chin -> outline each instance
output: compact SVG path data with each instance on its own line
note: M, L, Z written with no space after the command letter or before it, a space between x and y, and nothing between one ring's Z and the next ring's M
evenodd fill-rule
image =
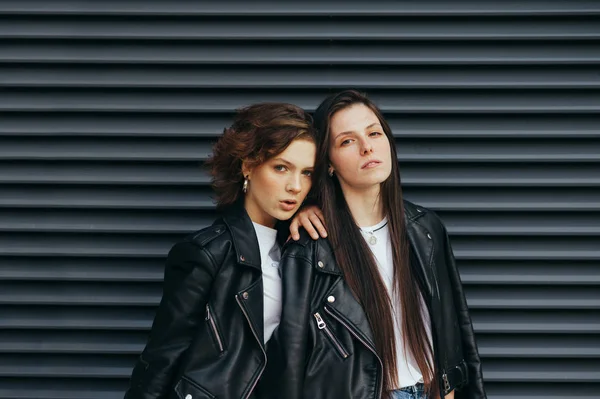
M289 211L278 210L271 215L280 221L285 221L290 219L294 214L297 210L298 209L293 209L295 210Z

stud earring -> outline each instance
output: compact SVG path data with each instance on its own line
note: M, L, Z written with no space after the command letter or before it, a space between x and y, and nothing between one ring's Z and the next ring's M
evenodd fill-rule
M248 186L248 182L249 182L247 175L244 179L243 185L242 189L243 193L247 193Z
M330 177L333 177L334 171L333 169L329 169L328 173Z

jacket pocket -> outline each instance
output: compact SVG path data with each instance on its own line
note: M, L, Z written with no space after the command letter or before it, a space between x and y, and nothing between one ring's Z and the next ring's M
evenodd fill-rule
M198 384L183 376L176 385L174 389L177 394L179 399L215 399L216 397L207 390Z
M317 324L318 329L324 333L328 338L340 356L344 359L349 358L349 353L343 346L339 340L332 332L327 325L322 317L319 312L313 314Z
M205 320L207 323L213 339L215 344L219 351L219 353L224 353L224 347L223 340L218 331L215 319L210 307L208 303L206 305L206 315Z

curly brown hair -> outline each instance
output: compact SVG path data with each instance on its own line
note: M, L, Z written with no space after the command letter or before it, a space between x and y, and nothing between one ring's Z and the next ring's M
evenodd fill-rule
M294 140L305 139L316 143L312 119L311 115L296 105L285 103L258 103L237 110L232 126L224 129L223 134L215 144L213 148L213 154L206 164L212 177L212 186L216 194L217 207L222 208L232 205L240 198L244 178L242 170L242 164L245 160L247 167L252 168L283 152Z

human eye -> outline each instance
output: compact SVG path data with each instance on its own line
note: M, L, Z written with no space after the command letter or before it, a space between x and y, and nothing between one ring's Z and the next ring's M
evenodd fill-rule
M350 144L353 140L351 139L345 139L347 140L343 140L340 144L340 146L345 146Z
M373 133L372 131L369 135L372 137L381 136L382 134L381 132L375 131Z
M282 164L274 166L274 169L279 172L283 172L287 170L287 167L284 165L280 165Z
M313 172L310 170L305 170L303 173L304 175L308 177L312 177Z

